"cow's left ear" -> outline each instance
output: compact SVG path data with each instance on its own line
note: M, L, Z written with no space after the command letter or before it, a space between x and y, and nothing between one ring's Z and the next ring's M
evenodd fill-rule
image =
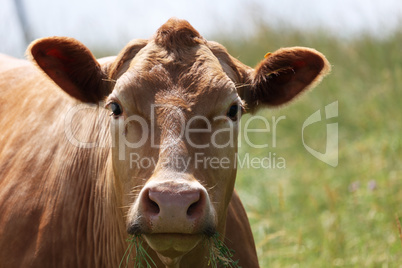
M59 86L67 93L71 96L83 102L97 103L109 95L112 86L108 79L107 75L88 48L78 41L72 38L62 37L52 37L36 40L28 47L28 53L43 71Z
M290 48L282 48L273 53L268 53L252 73L250 71L247 83L249 86L244 87L239 93L241 98L245 100L249 111L254 112L258 109L265 106L269 107L282 105L290 101L300 93L316 85L330 70L330 66L324 55L314 49L299 47L294 47Z

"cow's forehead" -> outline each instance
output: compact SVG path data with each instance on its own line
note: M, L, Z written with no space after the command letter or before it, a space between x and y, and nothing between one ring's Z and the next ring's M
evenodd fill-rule
M173 89L170 87L180 87L189 92L199 90L204 91L209 89L225 87L231 82L230 79L223 69L218 59L206 45L198 45L190 48L177 50L173 52L160 47L151 41L147 46L142 49L134 58L131 62L127 75L137 75L136 80L140 79L154 85L158 84L165 89Z
M133 100L137 106L145 113L146 107L140 108L143 105L149 105L150 103L161 104L169 104L182 106L187 109L195 109L202 106L204 110L213 103L220 103L224 105L228 105L236 99L237 93L234 82L223 68L219 60L208 47L207 43L196 43L188 46L181 44L174 46L167 47L160 44L155 40L150 40L148 44L138 52L132 60L128 69L125 74L121 76L117 84L116 89L117 93L124 96L127 101ZM209 109L214 109L214 106Z
M145 67L143 62L139 62L131 66L129 70L121 77L116 85L116 93L128 102L126 105L130 107L133 104L144 113L148 113L147 108L142 106L148 106L151 104L167 104L195 111L199 106L203 109L213 109L219 104L224 105L228 105L238 97L235 84L226 74L222 69L218 62L215 64L207 64L206 61L199 63L195 61L192 65L176 67L174 63L172 65L159 63L154 63L150 66Z

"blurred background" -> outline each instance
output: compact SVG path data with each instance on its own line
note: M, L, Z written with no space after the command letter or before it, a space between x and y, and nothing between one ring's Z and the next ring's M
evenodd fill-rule
M313 47L326 55L332 66L332 73L314 90L303 96L291 105L277 109L259 111L259 114L268 118L286 116L277 126L276 147L272 146L270 133L257 133L252 137L255 144L269 143L271 147L258 149L248 146L241 134L240 159L247 155L261 158L271 156L271 160L286 159L285 169L274 165L269 168L240 168L236 186L248 213L256 242L261 267L402 267L402 237L400 225L402 218L402 24L402 3L398 0L341 0L335 1L261 0L181 1L77 0L62 1L46 0L0 0L0 52L23 58L27 44L37 38L56 35L74 37L89 47L97 57L116 54L130 40L136 38L148 38L169 18L174 16L188 20L207 39L219 41L226 46L231 54L250 66L255 66L267 52L288 46L302 46ZM335 168L320 161L307 152L302 143L302 124L310 115L336 100L339 106L339 116L307 127L304 133L306 142L318 151L325 147L327 123L338 123L339 135L338 164ZM257 120L250 127L259 127ZM243 124L250 116L242 118Z
M305 30L318 30L329 31L338 36L346 39L364 32L383 37L398 28L402 14L402 4L397 0L384 0L380 1L354 0L323 1L309 0L300 1L292 0L223 0L219 1L209 0L197 2L182 0L173 1L151 0L146 1L130 0L77 0L61 1L39 0L0 0L0 35L1 39L0 52L21 57L25 51L27 43L37 38L56 35L74 37L93 49L108 49L116 52L130 40L136 38L149 38L159 26L173 16L186 19L207 38L218 37L222 33L235 35L241 38L252 36L257 32L256 25L265 24L275 28L284 26Z

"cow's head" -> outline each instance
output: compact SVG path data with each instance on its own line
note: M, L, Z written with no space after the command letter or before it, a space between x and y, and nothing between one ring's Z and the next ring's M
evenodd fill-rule
M329 70L329 65L324 56L315 50L301 47L284 48L266 56L255 69L246 66L228 54L224 47L217 43L207 41L186 21L171 19L159 29L151 40L135 40L127 45L114 60L101 66L85 46L73 39L55 37L38 40L31 45L30 52L36 62L65 92L82 102L103 103L110 112L113 168L115 189L119 194L123 207L127 207L126 225L128 233L143 236L151 248L155 250L165 263L178 260L184 255L199 246L202 239L218 232L224 235L227 210L232 194L236 175L235 160L239 119L243 113L255 111L261 107L271 107L285 104L320 80Z

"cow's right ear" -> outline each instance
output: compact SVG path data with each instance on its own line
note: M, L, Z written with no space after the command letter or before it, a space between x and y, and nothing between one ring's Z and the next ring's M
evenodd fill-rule
M62 89L71 96L83 102L97 103L109 95L113 85L109 80L107 75L88 48L78 41L72 38L62 37L52 37L36 40L30 45L27 52L42 70Z
M288 103L302 92L317 85L330 70L330 65L323 54L313 49L302 47L293 47L289 48L282 48L273 53L268 53L258 66L253 70L246 69L248 72L245 80L246 86L239 89L239 94L246 103L248 110L253 113L262 107L273 107L282 105Z

